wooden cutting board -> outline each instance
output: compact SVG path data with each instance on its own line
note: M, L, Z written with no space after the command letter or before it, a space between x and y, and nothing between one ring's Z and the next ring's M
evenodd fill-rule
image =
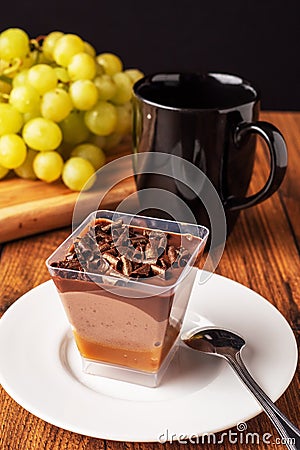
M0 243L6 242L12 240L46 231L70 225L72 220L73 209L79 194L70 190L60 181L50 184L40 181L36 181L26 180L12 176L8 176L8 178L0 181ZM101 203L101 208L114 209L122 200L135 191L135 186L129 160L118 167L120 179L124 177L124 181L119 183L106 195ZM129 141L125 141L107 156L107 162L131 153L131 145Z

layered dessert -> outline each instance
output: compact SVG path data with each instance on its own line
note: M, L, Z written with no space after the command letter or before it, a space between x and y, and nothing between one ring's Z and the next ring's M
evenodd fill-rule
M53 254L48 267L59 293L81 355L86 359L130 368L150 373L157 372L178 337L192 284L184 288L184 279L188 278L188 265L198 263L200 254L203 249L202 238L188 233L183 234L127 224L120 220L115 221L105 218L96 218L81 231L64 250L57 260Z

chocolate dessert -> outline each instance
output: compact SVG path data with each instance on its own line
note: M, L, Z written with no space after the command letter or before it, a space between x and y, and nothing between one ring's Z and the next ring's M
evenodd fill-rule
M53 280L57 288L73 331L78 348L82 356L87 359L131 368L151 373L157 371L176 340L179 333L188 298L191 284L178 301L176 315L173 311L177 290L182 291L183 283L182 276L193 256L193 262L197 261L195 252L201 245L202 238L188 234L171 233L151 228L127 225L120 220L114 221L103 218L93 220L66 248L60 259L51 261L49 268Z

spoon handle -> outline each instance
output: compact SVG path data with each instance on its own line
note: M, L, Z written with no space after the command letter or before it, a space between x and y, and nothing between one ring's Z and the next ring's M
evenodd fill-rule
M277 407L256 382L248 371L242 360L240 353L238 352L234 357L230 355L226 355L227 360L236 373L256 398L274 425L283 441L281 442L286 445L289 450L300 450L300 430L288 420L288 419Z

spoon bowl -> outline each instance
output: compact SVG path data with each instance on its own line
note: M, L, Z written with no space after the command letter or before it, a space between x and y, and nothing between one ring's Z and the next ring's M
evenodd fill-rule
M192 330L182 335L181 340L188 346L203 353L214 354L225 358L228 355L235 354L240 351L246 344L245 340L237 334L229 330L220 329L215 327L210 327L203 330Z

